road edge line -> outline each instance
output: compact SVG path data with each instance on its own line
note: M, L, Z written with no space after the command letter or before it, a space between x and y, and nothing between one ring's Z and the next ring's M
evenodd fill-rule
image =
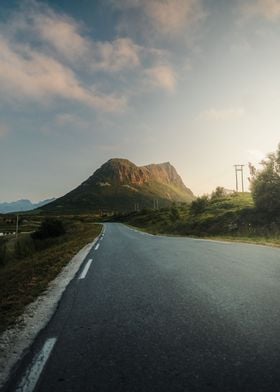
M84 246L66 265L60 272L54 280L50 282L47 290L34 301L26 306L24 313L18 319L12 327L4 331L0 336L0 350L1 354L0 363L0 390L6 384L13 369L29 348L39 333L48 323L55 312L64 292L73 279L77 276L86 258L99 239L104 230L105 225L101 223L103 227L99 235L90 243Z
M30 365L22 377L20 383L16 386L16 391L25 392L33 392L37 384L41 374L49 358L57 340L57 338L48 338L45 342L39 353L34 357Z

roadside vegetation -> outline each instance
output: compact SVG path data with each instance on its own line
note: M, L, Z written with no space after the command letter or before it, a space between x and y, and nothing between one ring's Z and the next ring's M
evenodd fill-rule
M262 164L262 168L258 171L250 164L250 171L251 193L239 193L235 192L228 194L223 187L218 187L212 194L199 197L190 204L175 204L170 208L165 208L158 210L144 210L124 215L115 216L115 220L129 224L156 234L182 235L212 238L219 238L266 244L280 245L280 145L275 153L269 154Z
M89 216L83 217L66 216L57 218L55 217L49 218L39 217L33 218L25 217L25 223L29 222L29 218L35 222L32 226L33 231L20 233L16 239L15 236L6 236L0 238L0 333L18 318L22 314L24 307L33 301L37 296L45 291L50 281L54 279L61 270L81 248L93 240L101 232L101 225L95 224L93 219Z

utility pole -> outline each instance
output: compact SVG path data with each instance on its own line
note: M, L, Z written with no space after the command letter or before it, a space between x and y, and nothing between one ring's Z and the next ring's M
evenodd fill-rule
M242 193L244 193L244 174L243 169L245 165L243 165L237 164L239 165L234 165L235 169L236 186L236 192L240 191L239 190L238 175L238 173L240 173L241 179Z
M19 217L17 214L16 221L16 239L18 237L18 233L19 221Z

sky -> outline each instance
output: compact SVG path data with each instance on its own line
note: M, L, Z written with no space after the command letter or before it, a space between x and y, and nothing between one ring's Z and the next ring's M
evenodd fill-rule
M139 165L169 161L174 165L185 183L197 195L209 193L219 185L231 190L235 188L234 164L258 163L270 152L275 151L280 140L280 0L40 0L0 0L0 202L26 198L35 201L61 196L76 187L111 157L126 158ZM245 166L245 178L249 172Z

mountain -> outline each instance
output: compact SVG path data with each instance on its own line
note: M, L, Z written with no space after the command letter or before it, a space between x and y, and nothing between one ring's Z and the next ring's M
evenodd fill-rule
M41 201L37 203L32 203L30 200L24 199L12 202L4 202L0 203L0 213L8 213L17 212L28 211L33 210L42 206L46 205L46 204L55 200L54 198L50 199L49 199Z
M174 202L189 202L193 200L194 196L191 190L186 187L174 167L168 162L160 164L153 164L138 167L133 163L125 159L110 159L97 170L88 179L75 189L64 196L47 205L42 208L43 211L79 212L100 211L131 211L137 208L153 208L156 199L160 207L171 205Z

